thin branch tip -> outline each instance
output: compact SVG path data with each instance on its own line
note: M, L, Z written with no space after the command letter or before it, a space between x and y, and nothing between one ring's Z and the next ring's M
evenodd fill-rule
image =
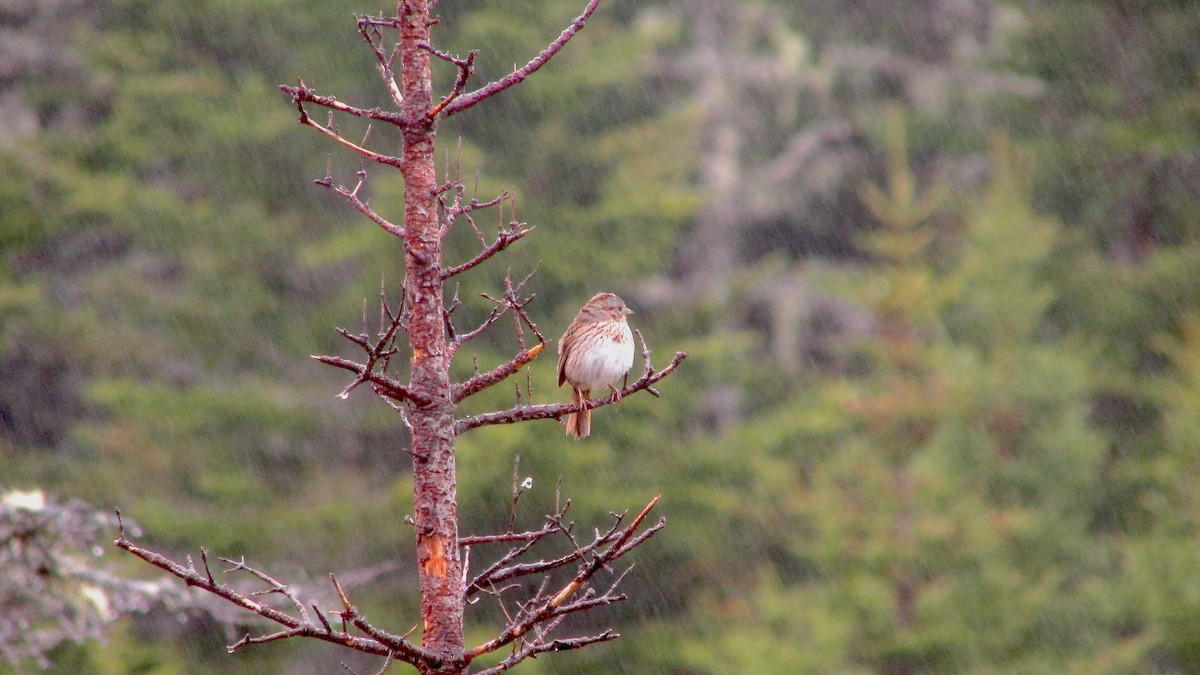
M600 0L589 0L583 11L561 32L559 36L537 55L523 66L514 70L504 77L466 94L459 96L439 111L447 116L461 112L485 100L502 92L523 81L547 63L581 30L600 4Z

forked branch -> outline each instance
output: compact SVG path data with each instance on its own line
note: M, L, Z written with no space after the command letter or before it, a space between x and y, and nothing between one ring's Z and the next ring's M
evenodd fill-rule
M461 264L443 269L441 278L446 279L471 269L500 252L532 231L534 227L523 227L522 224L514 221L508 228L499 230L496 239L471 259Z
M370 46L377 60L379 74L397 109L404 109L404 96L397 85L394 74L394 64L399 53L400 44L395 44L390 53L386 53L381 45L382 37L381 26L396 27L394 20L386 20L381 17L362 17L357 22L357 26L364 41Z
M524 366L536 358L545 347L545 343L539 343L519 354L509 361L486 373L480 374L459 385L454 386L452 394L454 400L458 402L484 389L494 385L515 374Z
M351 149L370 160L397 168L401 167L401 158L374 152L341 136L333 124L323 125L312 119L303 104L309 102L337 111L361 117L386 121L392 124L403 127L404 121L401 115L376 108L364 109L345 104L332 97L320 96L302 82L298 86L280 85L279 88L290 95L299 113L299 122L315 129L339 144Z
M591 542L582 544L574 534L575 523L563 521L572 503L569 499L563 502L556 488L554 512L545 516L542 526L536 530L516 531L514 527L520 495L533 486L529 479L521 480L518 472L519 454L513 465L512 509L506 531L498 534L459 537L464 559L468 560L473 546L500 543L514 544L507 553L478 573L469 584L464 577L464 600L471 601L472 596L486 594L494 598L507 618L506 626L496 637L463 652L465 662L515 643L511 654L497 664L478 673L500 673L537 654L574 649L617 638L619 634L610 629L597 634L568 637L551 637L567 615L626 600L626 596L616 591L633 566L628 567L608 583L605 590L599 591L591 585L600 571L611 571L614 562L651 537L665 526L665 518L642 530L646 519L659 500L656 496L625 526L625 514L612 514L613 522L605 531L596 530ZM519 562L535 545L560 536L570 545L566 553L554 558ZM578 565L575 575L555 593L550 591L551 573L572 564ZM506 594L517 595L525 588L530 588L527 599L515 601L515 611L510 611L513 601L506 602ZM506 583L518 578L541 575L539 583Z
M438 50L427 43L418 43L419 47L429 52L435 56L456 66L458 73L455 83L451 91L435 106L427 113L427 118L431 120L435 118L451 103L461 95L470 76L474 74L474 62L478 54L478 50L472 50L465 59L459 59L445 52Z
M332 177L328 175L321 179L315 179L314 183L332 190L342 197L357 210L386 231L403 240L404 235L404 228L388 220L378 213L359 197L359 193L366 183L366 174L365 170L360 169L358 173L359 181L353 189L334 183Z
M378 393L394 400L402 402L410 401L419 405L430 405L432 399L388 376L372 369L369 365L363 364L340 357L324 355L312 355L313 360L356 373L356 379L338 394L338 398L344 398L359 385L365 382L370 382Z
M365 334L353 334L343 329L337 329L338 333L361 348L367 356L366 363L361 363L340 357L325 355L312 355L314 360L355 373L357 377L338 394L338 398L347 398L350 392L365 382L370 382L378 395L403 403L410 402L420 405L429 405L434 400L429 395L389 377L386 372L391 358L397 351L394 345L397 333L405 327L403 306L393 313L385 301L381 289L381 329L377 339L373 341Z
M477 675L495 675L510 669L528 658L536 658L537 654L564 651L582 648L591 644L613 640L621 635L610 629L595 635L561 639L553 639L548 642L537 640L524 642L521 648L495 666L478 672Z
M578 597L574 596L589 583L598 571L609 568L612 563L651 537L665 525L665 518L639 532L643 523L660 498L655 496L627 526L597 536L597 541L584 549L576 546L576 552L567 555L581 562L575 577L554 594L548 594L544 582L529 601L523 604L515 616L511 617L504 630L496 637L467 650L465 655L468 660L497 650L534 632L533 640L528 640L517 650L504 667L490 672L499 672L535 654L555 650L554 640L547 640L548 635L566 615L625 600L625 595L615 592L628 570L621 574L601 593L590 587ZM617 637L611 630L598 635L574 638L580 646ZM601 541L607 542L604 549L599 551ZM558 648L567 648L568 643L562 643ZM543 565L543 571L550 568ZM594 552L590 559L586 556Z
M384 110L379 108L363 108L343 103L334 97L319 95L301 80L297 86L285 85L277 86L280 90L290 95L301 115L300 123L309 124L312 120L306 121L308 116L303 104L312 103L336 111L359 117L384 121L400 127L405 126L406 120L401 114Z
M451 396L456 403L502 381L515 374L544 350L547 341L525 310L536 295L522 296L521 292L525 285L533 276L533 271L516 285L508 272L505 276L505 292L500 299L487 294L480 294L497 305L486 320L475 329L465 334L456 334L451 323L447 321L453 343L456 348L476 337L500 319L506 313L513 312L518 342L521 349L513 358L486 373L478 372L468 380L453 385ZM525 347L524 327L528 327L534 333L538 343L529 347Z
M465 596L470 598L478 593L488 591L498 585L514 579L547 573L583 560L585 556L597 549L611 543L618 538L623 515L617 515L609 529L601 533L597 531L592 541L583 545L579 544L571 533L574 523L562 528L561 514L557 520L548 518L546 526L523 545L511 549L503 556L478 574L466 587ZM523 562L514 562L531 549L533 544L561 532L572 542L572 550L555 558Z
M476 90L455 99L442 107L442 112L447 116L457 114L521 82L542 67L554 56L580 31L599 5L600 0L589 0L582 13L545 49L523 66L513 71L498 81L494 81Z
M250 644L261 644L294 637L307 637L337 644L362 652L398 659L419 667L441 664L442 658L410 642L406 638L375 629L350 603L339 583L333 580L345 608L340 612L333 612L365 633L367 637L352 635L345 629L335 630L314 602L311 606L319 621L314 622L306 607L293 590L273 577L246 564L244 560L220 559L231 566L224 573L244 572L265 583L267 589L246 594L216 580L210 568L206 551L201 551L202 573L189 558L186 566L152 550L140 546L129 540L118 509L118 537L114 542L116 546L184 581L187 585L196 587L239 606L283 627L282 631L256 636L247 634L228 647L230 653ZM277 594L286 598L295 609L295 613L288 613L258 600L252 596Z

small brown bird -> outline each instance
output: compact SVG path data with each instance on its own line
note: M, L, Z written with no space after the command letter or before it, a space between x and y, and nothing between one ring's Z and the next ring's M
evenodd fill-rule
M633 336L625 317L633 313L618 296L611 293L600 293L591 298L579 312L559 341L558 386L569 382L573 391L573 402L585 402L585 407L577 413L569 413L566 423L566 433L578 439L590 436L590 409L587 405L591 391L608 387L619 400L620 391L612 384L629 371L634 361Z

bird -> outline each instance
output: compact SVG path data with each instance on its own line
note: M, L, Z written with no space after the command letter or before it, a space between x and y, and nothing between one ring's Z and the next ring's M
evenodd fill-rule
M618 402L621 395L613 383L632 368L634 357L633 335L626 319L632 312L616 294L604 292L596 295L586 302L558 342L558 387L568 382L572 389L574 403L583 403L581 410L569 414L566 421L566 434L580 440L590 435L590 419L589 394L594 390L609 388Z

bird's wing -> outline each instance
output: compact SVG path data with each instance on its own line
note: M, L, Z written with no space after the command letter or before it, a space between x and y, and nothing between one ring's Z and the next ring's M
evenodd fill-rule
M565 370L565 366L569 353L566 340L560 339L558 347L559 356L557 368L558 378L558 386L562 387L566 380Z

